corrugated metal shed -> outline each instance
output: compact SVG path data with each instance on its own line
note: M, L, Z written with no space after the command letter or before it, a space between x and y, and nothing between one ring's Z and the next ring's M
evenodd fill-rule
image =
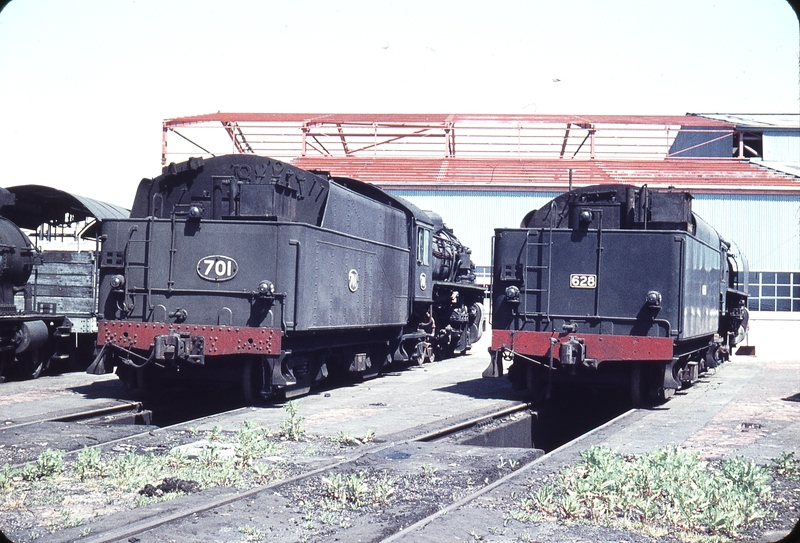
M413 203L423 210L436 212L442 216L447 226L453 229L456 236L472 250L473 261L480 266L489 266L491 262L491 238L496 228L519 227L521 220L530 210L540 208L560 193L549 192L460 191L403 190L389 190L393 194L399 196Z
M800 270L800 194L789 197L769 195L711 194L698 194L693 202L693 210L716 229L726 239L733 240L757 270L784 271ZM445 191L421 190L390 190L390 192L411 201L422 209L434 211L440 214L459 239L472 249L474 263L486 267L491 264L491 236L496 228L518 227L522 219L529 211L540 208L561 192Z
M766 130L762 134L764 161L770 163L774 162L783 163L796 163L800 162L800 128L795 132L788 133L784 131Z
M738 128L749 129L777 129L800 130L800 114L775 113L759 114L734 114L712 113L698 113L690 115L727 123L734 125Z
M262 113L252 112L242 113L218 112L216 113L171 118L164 121L164 126L170 128L200 123L268 123L349 124L357 123L371 125L378 123L404 123L450 123L470 121L486 121L550 123L564 124L568 123L623 124L633 125L652 124L669 124L691 126L709 126L709 124L727 125L728 121L722 119L709 121L696 115L560 115L500 114L436 113L306 113Z
M206 156L231 152L259 154L282 160L293 160L298 157L333 157L518 158L662 158L671 154L676 137L680 134L684 139L693 134L695 142L690 150L681 144L673 151L680 156L694 155L719 156L720 149L710 147L732 136L733 126L725 122L694 116L537 115L501 114L321 114L217 113L165 120L163 124L162 165L182 161L192 154ZM729 150L724 150L723 156L729 156Z
M796 299L783 297L785 275L800 285L800 114L691 114L684 116L622 116L556 115L219 113L165 120L162 161L216 153L257 153L288 161L300 167L371 182L409 200L420 208L438 212L461 240L473 249L473 260L480 266L491 264L491 237L496 227L517 227L523 216L573 186L620 183L689 189L695 196L694 210L727 238L736 242L758 274L756 309L790 306L800 313L800 286Z
M94 218L100 221L112 218L116 219L129 217L129 210L118 206L97 200L73 194L55 188L39 185L19 185L7 188L16 198L15 205L1 209L0 214L6 217L22 228L33 229L46 222L55 225L67 224L71 222Z
M729 123L735 127L737 134L741 134L744 145L748 140L758 142L758 148L755 154L760 154L759 162L763 162L776 169L796 175L800 174L800 113L796 114L696 114L701 117Z
M693 210L710 224L727 239L735 242L747 257L753 269L759 270L782 271L800 270L800 194L788 196L766 195L746 195L730 193L731 194L701 194L696 196L693 205Z
M352 158L301 157L292 162L301 168L326 171L338 176L354 177L389 189L480 190L562 191L569 187L571 170L573 185L612 184L616 183L647 184L654 187L680 186L698 193L735 191L740 194L787 193L800 193L800 178L755 165L745 160L721 159L611 160L490 160L480 159Z

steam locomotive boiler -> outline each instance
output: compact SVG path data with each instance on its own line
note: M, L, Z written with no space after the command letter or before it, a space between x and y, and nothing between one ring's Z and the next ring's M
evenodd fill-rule
M129 219L103 221L101 237L98 354L88 372L101 373L115 367L121 378L143 389L167 379L222 380L239 383L248 402L278 394L289 397L306 392L330 374L374 376L394 361L422 362L466 352L481 333L483 288L475 285L470 253L435 214L429 214L367 183L304 170L272 159L253 155L229 155L169 165L160 177L141 181Z
M537 399L549 396L552 386L599 385L629 385L633 404L668 398L674 391L697 380L699 374L727 359L731 347L742 340L747 326L747 265L721 236L691 210L692 194L677 190L660 191L623 185L597 185L570 191L527 215L518 229L497 229L495 233L492 297L493 308L492 361L484 376L502 376L504 364L510 364L508 375L515 387L529 390Z
M56 314L49 305L35 308L29 285L29 279L41 257L28 237L15 223L0 215L0 383L8 377L25 378L35 378L48 368L52 359L66 360L69 356L69 339L71 331L71 323L65 316ZM0 189L0 207L12 206L16 197L5 189ZM25 309L18 309L14 299L19 292L23 295Z

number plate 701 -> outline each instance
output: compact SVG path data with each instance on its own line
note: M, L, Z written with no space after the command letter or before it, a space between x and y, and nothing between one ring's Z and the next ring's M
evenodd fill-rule
M597 276L594 274L570 274L570 288L581 288L592 289L596 288L597 284Z

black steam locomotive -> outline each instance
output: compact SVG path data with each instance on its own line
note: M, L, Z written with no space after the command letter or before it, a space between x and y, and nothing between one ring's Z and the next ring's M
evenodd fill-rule
M29 280L36 266L41 263L41 256L25 233L14 222L0 215L0 382L10 378L36 378L49 367L52 360L61 361L69 359L70 347L71 323L64 314L57 314L52 304L37 304ZM15 204L15 196L7 190L0 188L0 214ZM18 299L23 307L17 306Z
M475 285L470 253L443 224L440 218L360 181L308 171L269 158L251 155L230 155L169 165L160 177L141 181L129 220L107 220L102 224L98 337L99 352L88 372L101 373L116 367L121 378L142 389L170 378L225 380L241 384L247 402L277 394L289 397L304 393L331 373L374 376L394 361L422 362L466 352L481 335L483 289Z
M629 385L633 404L668 398L674 391L695 381L701 373L727 359L731 347L742 340L747 327L747 264L732 253L731 245L691 210L692 195L678 190L659 191L623 185L600 185L569 191L524 218L520 228L495 230L492 296L493 309L492 360L484 376L502 376L504 364L511 363L507 374L516 388L529 389L535 398L548 397L554 385Z

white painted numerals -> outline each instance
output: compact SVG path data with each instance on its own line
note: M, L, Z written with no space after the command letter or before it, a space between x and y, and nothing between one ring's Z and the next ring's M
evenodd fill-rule
M230 280L237 274L238 268L237 262L233 259L229 257L221 255L212 255L199 260L197 267L197 272L200 277L206 280L217 282Z
M570 274L570 288L576 288L593 289L597 287L597 276L594 274Z

